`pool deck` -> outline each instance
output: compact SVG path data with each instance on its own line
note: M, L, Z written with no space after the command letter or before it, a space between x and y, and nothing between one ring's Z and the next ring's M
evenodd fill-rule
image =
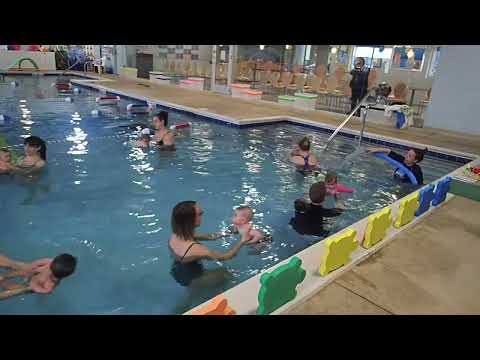
M153 84L149 80L141 79L132 80L119 78L111 75L105 75L101 77L108 81L101 84L110 88L146 97L152 98L188 107L199 109L205 109L209 112L241 120L277 116L291 116L323 123L328 125L337 126L345 119L346 115L317 110L313 111L303 110L266 101L253 101L234 98L230 96L203 91L198 91L181 88L175 85L163 85ZM427 144L459 151L480 155L480 135L473 135L444 130L429 128L410 128L406 131L374 123L367 123L366 131L380 135L392 137L397 139ZM344 128L355 130L360 130L360 122L359 118L354 118ZM79 71L79 75L84 74Z
M480 284L477 278L480 268L478 257L480 250L480 226L478 222L480 203L457 196L427 216L414 226L400 233L393 242L346 273L309 299L290 310L289 314L470 314L480 314ZM335 126L345 119L345 115L330 113L322 111L304 111L263 101L249 101L218 94L183 89L173 85L157 85L141 79L129 80L103 74L101 84L110 88L197 109L202 108L209 112L238 119L278 116L288 116L307 119ZM367 123L367 132L376 134L480 155L480 135L472 135L430 128L411 128L407 130L399 130L385 126ZM359 119L354 119L345 128L359 130Z
M289 311L289 315L314 314L373 314L377 315L402 314L480 314L480 284L478 280L480 265L478 258L480 251L480 225L479 221L480 203L460 197L455 197L443 206L437 209L411 228L400 233L394 241L337 279L308 300Z

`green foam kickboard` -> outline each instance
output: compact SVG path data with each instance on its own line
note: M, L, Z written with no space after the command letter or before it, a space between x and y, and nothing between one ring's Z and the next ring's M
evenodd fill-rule
M319 98L317 97L319 96L314 94L300 93L295 93L295 97L311 100Z
M464 197L476 201L480 201L480 184L471 184L454 179L452 179L451 183L451 187L449 192L455 195Z
M301 266L302 262L300 258L294 256L289 262L279 267L273 271L263 274L260 279L261 286L258 297L259 306L256 313L258 315L268 315L283 305L295 298L297 294L296 287L305 279L306 271Z
M284 96L278 96L278 100L280 101L280 100L289 102L293 102L295 101L295 97L291 96L287 96L283 95Z

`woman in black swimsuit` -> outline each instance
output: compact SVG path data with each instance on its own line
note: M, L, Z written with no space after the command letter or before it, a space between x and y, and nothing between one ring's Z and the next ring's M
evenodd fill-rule
M174 262L171 273L176 280L183 286L188 286L195 278L200 277L203 273L203 267L199 260L205 259L225 261L234 257L245 243L249 241L248 231L241 232L241 240L234 245L226 252L222 253L211 250L195 239L212 240L221 236L199 236L194 233L195 227L200 226L203 212L199 205L193 201L184 201L177 204L174 208L172 212L171 224L173 233L169 241L169 247L174 258Z
M175 136L173 132L167 128L168 122L168 112L164 111L159 112L161 113L156 114L153 118L153 125L156 130L154 137L155 142L156 142L159 149L165 151L175 151Z

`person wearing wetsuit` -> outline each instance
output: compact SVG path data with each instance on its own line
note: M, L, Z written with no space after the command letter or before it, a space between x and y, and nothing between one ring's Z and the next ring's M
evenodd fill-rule
M165 151L175 151L175 136L173 132L167 128L168 122L168 112L164 111L159 112L161 113L156 114L153 118L153 124L156 131L154 137L154 141L156 142L159 149Z
M417 164L423 160L425 154L428 150L426 147L424 150L416 149L409 149L404 156L401 155L388 148L377 147L367 148L368 153L373 153L380 152L384 153L391 158L403 164L415 177L417 181L418 185L423 185L423 173L421 167ZM398 168L394 172L394 176L399 177L402 182L411 182L408 176L402 175L397 174Z
M297 233L303 235L326 236L329 232L323 228L325 217L334 217L338 216L342 213L342 209L334 208L329 209L322 206L326 193L326 188L325 183L323 181L312 184L309 191L310 202L302 198L295 200L295 216L291 219L289 223Z
M241 231L241 239L227 251L222 253L211 250L196 240L211 240L221 237L221 234L216 235L212 234L208 235L199 235L194 233L195 227L201 226L201 219L203 212L199 204L194 201L184 201L177 204L172 211L171 224L173 233L170 238L169 243L169 248L172 254L174 261L170 273L179 284L183 286L189 286L193 280L203 275L204 271L203 267L200 261L203 259L218 260L223 261L233 258L238 252L251 238L247 235L252 227L247 227Z
M359 57L355 59L355 64L354 69L350 73L352 77L349 85L350 85L352 95L351 96L351 107L350 112L352 112L361 100L368 92L368 80L370 69L365 68L365 61L363 57ZM355 116L360 116L360 108L355 112Z

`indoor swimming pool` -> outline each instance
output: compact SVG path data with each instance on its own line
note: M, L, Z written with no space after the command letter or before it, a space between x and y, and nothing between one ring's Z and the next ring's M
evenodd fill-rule
M21 154L23 150L23 138L36 134L47 141L47 169L38 180L0 175L0 203L1 227L0 252L14 259L33 260L68 252L78 257L77 271L48 296L31 294L0 301L0 314L180 314L323 239L299 234L288 224L292 217L294 200L305 195L316 178L300 175L287 160L293 143L306 135L313 136L313 149L320 149L330 135L301 126L285 123L243 128L227 126L170 110L169 123L193 122L192 128L177 131L176 152L159 152L155 149L143 150L131 146L138 133L123 126L137 122L148 123L152 115L129 115L125 108L133 99L122 99L117 106L102 106L100 116L92 115L92 110L100 109L95 100L99 92L83 88L69 103L51 86L56 76L8 76L0 88L0 114L6 114L10 120L0 127L0 134ZM245 246L235 258L224 263L204 262L208 273L203 281L184 287L171 275L172 259L168 247L171 209L182 200L196 200L204 210L201 232L219 231L230 226L233 208L247 203L255 210L254 223L273 236L273 241L262 247ZM353 194L343 194L347 210L326 227L332 234L401 198L416 188L393 180L391 165L366 153L362 153L338 170L338 182L356 190ZM339 135L319 160L322 167L338 165L355 149L356 141ZM421 164L426 184L460 167L462 163L426 156ZM209 242L209 247L219 251L228 249L239 237L232 236ZM333 199L329 198L324 206L333 207ZM16 88L9 85L10 81L17 81Z

